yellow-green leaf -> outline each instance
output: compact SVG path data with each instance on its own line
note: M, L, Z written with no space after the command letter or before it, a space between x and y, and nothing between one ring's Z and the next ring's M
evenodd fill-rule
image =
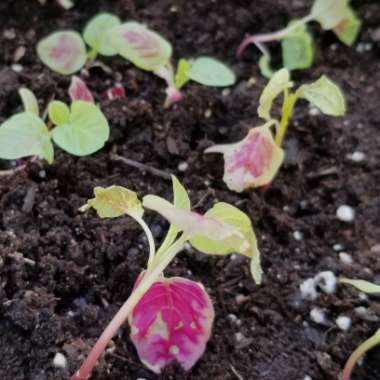
M53 101L49 103L48 110L49 118L54 125L60 125L64 124L69 121L70 115L70 111L67 105L64 103L60 101Z
M69 117L63 124L59 124L53 129L52 134L53 139L56 144L66 151L74 155L83 156L91 154L102 148L109 137L109 126L105 117L99 108L92 103L85 101L76 101L72 103Z
M112 47L110 42L108 33L112 28L122 24L119 18L111 14L107 13L101 13L92 18L87 24L83 33L83 37L86 43L96 52L105 56L109 56L116 55L117 51Z
M36 97L33 92L26 88L20 88L19 91L18 91L22 101L24 109L27 112L31 112L38 116L39 116L39 108L38 101Z
M49 134L48 129L42 119L32 112L23 112L13 116L4 122L0 127L0 158L5 159L11 159L11 160L34 155L47 160L50 165L53 161L54 155L54 151Z
M320 109L322 113L332 116L343 116L346 112L346 104L344 96L342 92L339 87L328 78L323 75L320 79L310 84L302 85L297 91L297 96L308 100L311 104Z
M287 69L283 68L275 73L271 78L267 85L264 89L259 99L258 116L268 121L271 119L270 112L274 101L279 95L292 86L292 82L290 80L290 75Z
M100 187L95 187L94 191L95 197L88 200L86 204L79 209L84 212L90 208L94 208L100 218L115 218L126 214L136 218L141 218L144 211L136 193L121 186L114 185L106 188Z
M364 280L359 280L343 278L339 280L342 283L348 284L353 286L359 290L365 293L370 294L380 294L380 285L375 284Z
M251 258L251 273L256 283L260 284L261 282L262 271L260 263L260 253L257 246L257 242L255 234L253 230L251 222L248 216L238 208L226 203L221 202L214 205L210 210L206 212L205 217L218 221L240 232L245 241L245 244L237 245L228 244L230 243L229 239L217 240L212 240L206 235L199 235L190 239L190 243L198 250L206 254L226 255L227 254L236 252Z
M338 24L333 28L333 32L337 35L340 40L347 45L350 46L354 43L357 37L361 27L362 22L361 21L350 7L348 7L345 18Z
M190 79L189 75L188 77L188 72L191 66L190 62L187 60L183 58L179 60L175 77L175 86L178 90L182 88Z
M259 60L258 64L261 74L268 79L270 79L273 75L274 73L272 69L271 68L270 63L271 59L270 55L265 54L267 55L262 55Z
M339 24L345 17L346 11L349 5L348 6L349 0L315 0L311 11L311 15L314 20L318 21L321 25L323 29L328 30L333 28Z

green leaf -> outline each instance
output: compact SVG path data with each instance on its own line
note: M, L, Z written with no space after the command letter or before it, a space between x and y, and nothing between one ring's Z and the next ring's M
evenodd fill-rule
M60 101L53 101L48 105L48 110L49 118L54 125L61 125L67 123L70 117L70 111L67 105L64 103Z
M320 23L323 29L327 30L331 29L335 27L345 18L346 12L349 6L348 3L350 2L347 0L315 0L311 11L311 15L313 19Z
M126 214L136 218L142 218L144 211L136 193L121 186L114 185L106 188L100 187L95 187L94 191L95 197L88 200L86 204L79 209L83 212L91 208L94 208L100 218L115 218Z
M59 124L53 129L52 134L54 142L64 150L74 155L83 156L91 154L102 148L109 137L109 126L105 117L99 108L92 103L84 101L76 101L72 103L69 118L63 124Z
M13 116L2 124L0 127L0 158L12 160L34 155L47 160L50 165L53 161L54 153L53 146L51 142L48 129L42 119L33 113L31 112L23 112Z
M136 66L141 69L149 71L154 71L158 70L169 62L172 54L172 48L169 42L157 33L153 32L144 25L136 22L127 22L119 26L112 28L108 33L110 42L112 46L117 52L121 56L130 61Z
M214 205L210 210L206 212L205 217L216 220L239 231L247 243L240 246L232 245L228 244L228 239L222 240L212 240L206 235L198 235L191 239L190 242L197 250L206 254L211 254L224 255L235 252L242 254L251 258L251 273L256 283L260 284L261 282L262 271L260 263L260 253L257 246L257 242L255 234L253 230L251 222L248 216L238 208L226 203L221 202Z
M185 210L190 211L191 207L191 203L188 194L186 190L176 177L172 175L173 192L174 202L174 207ZM157 254L158 255L163 252L167 250L175 240L180 230L177 226L171 224L168 232Z
M362 280L357 280L351 279L343 278L339 280L342 284L343 283L351 285L355 287L359 290L365 293L370 294L380 294L380 286L370 282Z
M195 60L192 64L190 68L187 72L188 77L192 80L196 82L208 86L219 87L232 86L236 81L236 77L233 71L227 66L221 62L213 58L209 57L200 57Z
M311 67L313 60L313 43L311 35L308 32L305 25L301 25L289 34L281 41L282 47L282 54L284 66L290 70L303 69ZM294 20L288 25L290 26L298 21Z
M182 88L190 79L189 75L188 77L188 72L191 67L191 65L189 61L183 58L179 60L177 70L175 77L175 86L178 90Z
M270 79L274 74L270 66L270 62L271 58L270 55L265 54L260 57L258 64L261 74L268 79Z
M39 116L39 108L38 101L36 97L33 92L26 88L20 88L18 92L21 98L23 105L25 111L28 112L34 113L35 115Z
M74 31L62 31L53 33L39 42L37 46L37 52L39 57L48 67L54 71L64 75L69 75L78 71L83 67L87 59L86 48L84 43L80 34Z
M267 85L264 89L259 99L258 116L268 121L272 119L270 113L274 100L287 89L291 87L293 84L290 80L290 75L287 69L283 68L275 73L270 80Z
M356 15L354 11L349 7L348 7L345 18L338 24L333 28L333 32L337 35L340 40L347 45L350 46L354 43L360 31L362 22Z
M342 92L339 87L328 78L324 75L315 82L311 84L303 85L298 89L296 95L307 100L313 105L320 109L323 114L334 116L341 116L345 114L346 110L345 98Z
M108 33L112 28L122 24L119 18L111 14L107 13L101 13L92 18L87 24L83 33L83 37L85 41L92 49L101 54L105 56L112 56L117 54L117 51L112 47L110 42Z

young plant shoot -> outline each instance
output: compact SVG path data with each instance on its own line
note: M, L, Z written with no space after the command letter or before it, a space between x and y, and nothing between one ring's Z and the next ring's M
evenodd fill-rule
M29 89L20 89L20 94L25 110L13 116L0 125L0 158L14 160L30 156L36 156L41 159L45 159L50 165L54 159L54 149L52 141L65 151L77 156L84 156L92 154L102 148L109 137L109 125L101 110L93 102L92 95L83 81L78 78L74 78L69 90L72 102L70 107L60 101L52 101L48 106L49 123L47 125L39 114L38 102L34 94ZM50 129L51 125L56 127Z
M54 32L39 42L37 46L37 53L42 62L52 70L63 75L70 75L82 69L86 62L89 66L95 60L98 54L106 56L116 55L116 51L112 47L109 40L107 31L120 24L120 20L114 15L106 13L101 13L91 19L85 28L82 36L76 31L69 30ZM87 52L85 43L91 48Z
M135 193L121 186L113 186L106 188L95 188L95 197L80 209L84 211L93 207L101 218L112 218L127 215L133 218L144 230L149 244L149 256L146 270L141 273L136 282L132 293L103 332L81 367L69 380L84 380L88 378L102 353L123 323L128 319L131 329L131 338L143 363L156 373L173 361L177 361L185 370L189 370L202 355L210 335L214 316L214 311L210 298L201 284L180 277L166 278L162 273L170 263L188 242L200 252L210 255L226 255L233 252L239 253L250 258L252 275L257 283L261 282L260 256L255 235L250 220L247 215L232 205L220 202L216 204L204 215L191 211L190 200L186 191L177 179L172 176L174 199L173 204L164 199L154 195L146 195L141 202ZM160 248L156 251L152 233L143 219L144 208L158 212L170 222L169 230Z
M241 192L247 189L266 185L271 183L282 163L284 158L284 153L282 145L294 107L298 99L304 99L317 108L326 115L335 116L341 116L345 114L346 109L344 96L338 86L324 76L312 83L300 86L296 91L292 92L293 83L290 79L290 75L288 69L282 69L274 74L263 91L259 99L258 116L265 120L264 124L258 127L250 129L248 135L241 141L233 144L217 145L206 149L205 153L223 153L225 162L223 180L232 191ZM271 116L272 104L281 94L283 99L281 116L280 120ZM271 130L274 126L275 132L274 137Z
M275 41L281 41L282 49L283 66L290 70L303 69L309 68L312 64L314 55L313 40L311 35L307 30L306 26L308 22L314 21L318 22L324 30L332 30L344 44L351 46L355 41L360 30L361 22L349 4L349 0L314 0L310 13L303 18L291 21L286 28L276 32L264 34L260 34L247 37L243 40L238 49L238 55L241 56L248 45L255 44L263 54L259 62L259 66L262 73L265 77L270 77L273 73L270 67L270 62L271 58L269 50L265 47L264 43Z
M360 359L364 355L373 348L380 345L380 328L374 335L362 343L351 355L346 364L341 377L340 380L350 380L352 372L356 364ZM380 286L363 280L341 279L340 282L346 284L352 285L360 291L370 295L380 295Z
M149 29L145 25L135 22L127 22L110 30L109 35L109 39L113 47L117 53L134 64L134 65L143 70L149 71L164 79L167 83L165 108L181 100L183 96L180 90L185 84L191 80L206 86L217 87L224 87L233 85L236 81L235 74L225 65L216 59L209 57L200 57L191 61L185 59L181 59L178 64L177 72L175 73L171 62L172 52L172 47L170 43L157 33Z

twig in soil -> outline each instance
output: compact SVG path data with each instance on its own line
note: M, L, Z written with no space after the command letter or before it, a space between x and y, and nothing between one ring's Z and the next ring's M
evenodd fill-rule
M244 380L244 379L237 371L233 366L234 365L230 364L230 367L235 376L240 380Z
M307 177L309 179L316 179L322 177L333 175L338 173L338 168L335 166L328 168L322 170L318 172L314 172L307 174L306 178Z
M148 172L153 175L162 178L166 180L171 180L171 176L169 173L142 163L120 156L116 154L111 154L110 156L111 160L118 161L123 163L129 166L139 169L139 170Z
M22 170L25 169L26 165L27 164L23 164L23 165L17 167L13 169L5 170L0 171L0 177L5 176L9 176L13 175Z
M14 258L13 259L18 262L23 262L28 265L31 266L35 266L36 264L37 263L33 260L25 257L24 256L22 253L18 252L13 252L15 253L10 253L9 252L8 257Z

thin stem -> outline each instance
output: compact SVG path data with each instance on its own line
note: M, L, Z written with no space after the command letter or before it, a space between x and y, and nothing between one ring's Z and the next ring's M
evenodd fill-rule
M354 370L355 365L362 356L367 352L376 346L380 344L380 330L378 330L374 335L360 345L351 355L346 364L342 375L341 380L350 380L351 375L353 368Z
M253 43L255 44L269 42L283 39L285 37L294 30L303 25L304 25L313 19L313 16L310 14L296 21L290 25L283 29L276 32L261 34L249 36L245 38L239 46L237 52L238 58L242 55L247 46Z
M134 218L139 224L143 229L147 237L149 245L149 257L147 267L148 271L153 263L155 255L155 244L153 236L150 229L143 219L140 217L134 217Z
M298 97L297 96L296 94L289 94L288 89L286 89L285 92L284 96L284 100L282 108L282 116L281 121L276 133L275 139L275 143L280 147L281 147L289 124L289 120L292 115L293 109Z
M128 299L123 305L103 332L93 348L92 349L77 373L71 376L70 380L85 380L89 377L99 358L107 346L109 342L117 332L121 326L125 321L146 292L157 279L168 265L183 248L184 244L188 237L183 234L170 248L162 258L162 259L151 272L146 274L138 286L137 286Z

